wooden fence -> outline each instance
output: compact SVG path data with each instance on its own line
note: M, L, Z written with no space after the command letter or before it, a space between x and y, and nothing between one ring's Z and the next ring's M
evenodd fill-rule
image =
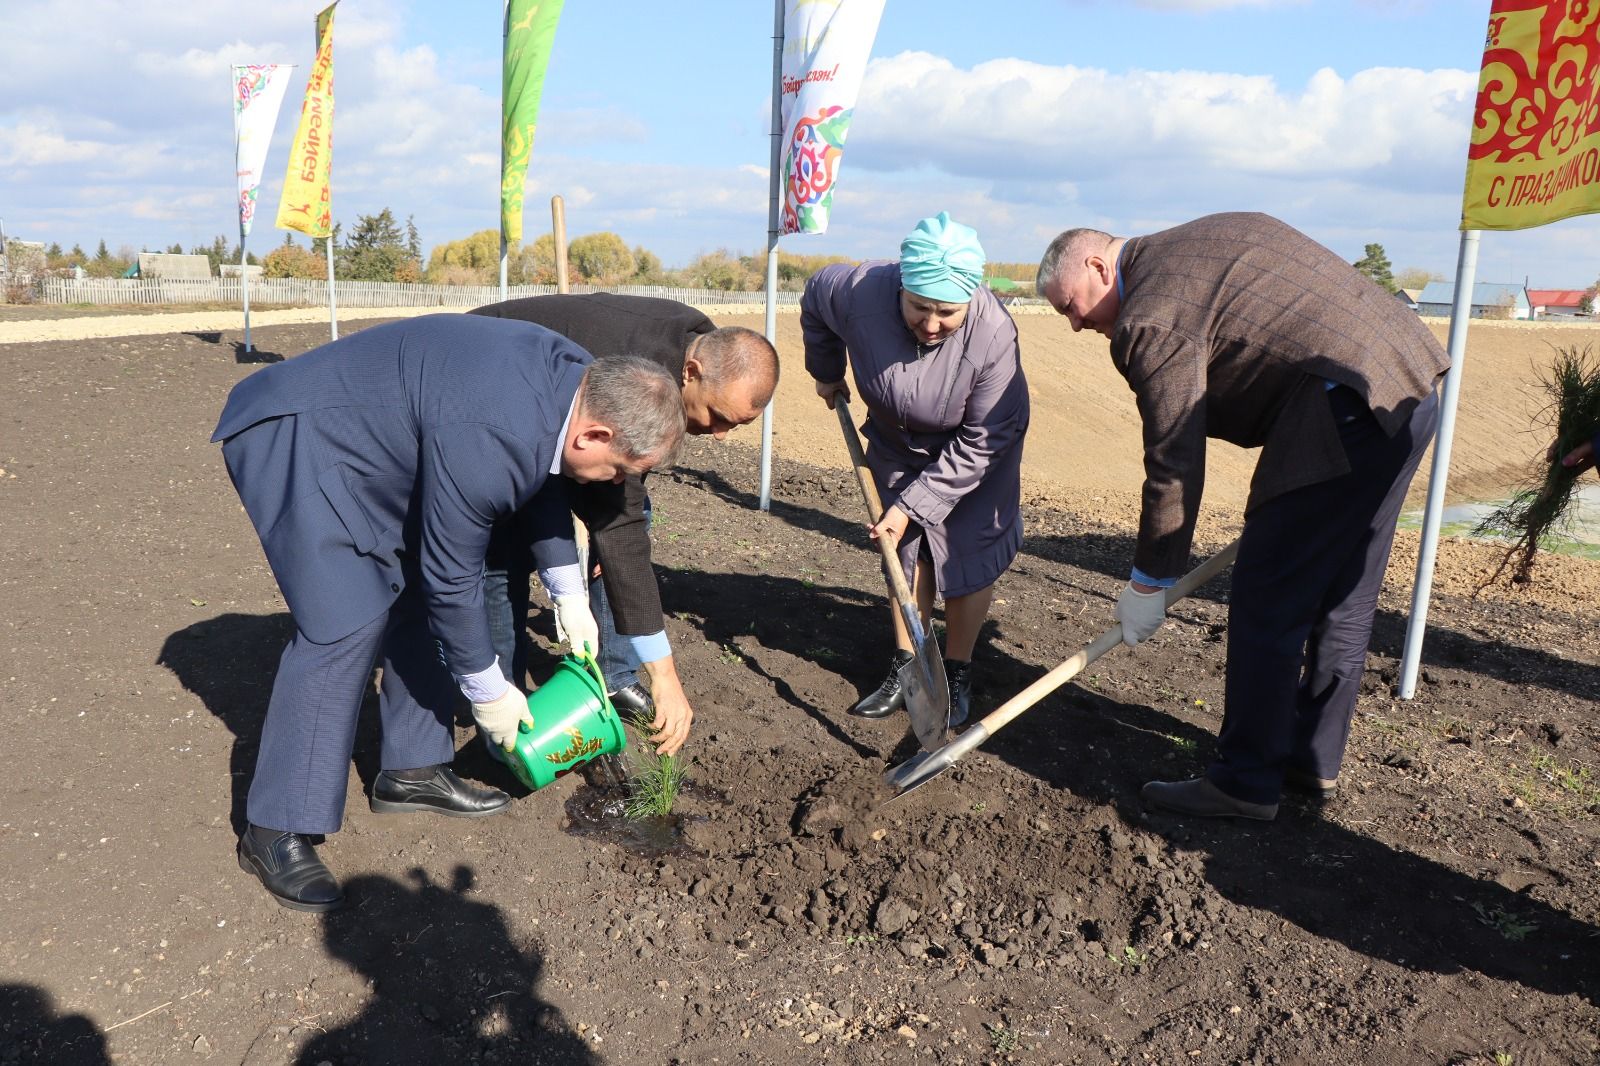
M241 280L237 278L186 279L164 278L116 279L46 278L40 280L37 297L41 303L76 305L191 304L242 304ZM337 307L477 307L500 300L499 286L452 286L372 282L336 281L335 294ZM253 308L272 306L314 307L328 304L326 281L284 278L254 280L249 287L249 300ZM765 292L728 291L650 286L621 286L606 288L573 286L573 293L604 291L665 298L693 305L764 304ZM554 294L555 286L518 285L508 287L507 298ZM799 292L775 293L779 305L798 304Z

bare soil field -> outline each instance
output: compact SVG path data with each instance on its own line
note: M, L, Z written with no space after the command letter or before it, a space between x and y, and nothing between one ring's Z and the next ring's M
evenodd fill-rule
M1531 585L1469 596L1497 552L1462 540L1442 546L1423 685L1415 701L1392 696L1417 538L1401 533L1339 794L1326 805L1291 800L1270 825L1197 824L1141 810L1139 785L1203 767L1221 716L1226 580L1183 603L1152 643L1111 653L935 783L885 804L878 773L908 752L904 718L864 723L843 711L879 678L889 646L881 583L835 424L802 373L797 319L781 315L774 507L758 511L754 428L721 445L696 440L676 470L653 479L656 555L679 665L698 713L677 840L591 825L596 789L574 774L529 795L484 756L463 716L457 769L517 795L509 814L481 823L371 814L363 796L376 769L375 706L359 733L345 826L321 851L347 885L351 906L321 919L278 908L232 856L273 670L292 625L209 435L228 388L256 367L322 343L327 325L253 317L256 353L243 353L237 312L223 320L159 318L37 340L0 314L0 603L0 977L0 1063L374 1063L1595 1063L1600 1057L1600 667L1595 635L1600 563L1547 559ZM1106 629L1130 557L1139 472L1137 415L1097 336L1073 336L1062 319L1019 314L1035 415L1026 451L1027 537L976 652L978 713L986 712ZM1455 452L1462 494L1497 495L1544 442L1531 432L1533 366L1583 332L1475 323ZM1214 449L1198 553L1218 549L1236 531L1251 456ZM536 609L529 625L552 648L550 619Z

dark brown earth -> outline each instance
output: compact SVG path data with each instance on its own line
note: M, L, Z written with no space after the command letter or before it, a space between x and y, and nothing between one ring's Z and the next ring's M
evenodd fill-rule
M888 650L882 591L853 485L841 470L779 460L772 513L754 510L755 455L745 446L695 442L676 471L654 479L657 556L678 662L698 711L681 849L657 856L563 830L579 777L527 796L460 730L459 770L517 792L510 814L482 823L371 815L362 795L374 772L375 718L363 722L344 829L322 848L352 897L347 910L322 918L281 910L235 864L232 848L273 670L291 623L208 434L228 388L252 369L229 332L0 346L0 604L0 1063L490 1063L1592 1063L1600 1060L1600 672L1593 602L1551 595L1460 597L1492 550L1454 544L1434 607L1424 683L1413 702L1390 696L1404 623L1404 579L1386 593L1339 796L1325 806L1290 800L1271 825L1194 824L1140 810L1139 784L1201 769L1219 724L1227 614L1223 583L1184 603L1150 645L1114 651L938 781L886 805L877 775L903 744L904 719L867 724L842 711L879 677ZM1005 579L977 655L979 712L995 706L1104 630L1131 548L1130 529L1043 504L1029 509L1025 551ZM258 327L256 360L290 356L324 340L325 326Z

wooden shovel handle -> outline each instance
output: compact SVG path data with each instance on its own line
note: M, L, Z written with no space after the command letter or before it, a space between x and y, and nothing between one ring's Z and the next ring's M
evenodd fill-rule
M1102 634L1072 657L1061 663L982 719L970 733L976 733L979 742L1005 725L1081 672L1086 666L1121 643L1123 638L1120 622ZM1233 562L1238 550L1239 541L1235 540L1191 571L1165 592L1165 603L1167 607L1192 593L1214 577ZM954 743L965 740L965 735Z
M835 394L834 408L840 422L860 489L872 524L876 525L881 519L884 510L871 472L867 465L858 434L849 413L848 403L841 394ZM892 537L878 536L877 541L885 562L893 592L902 605L915 605L899 559L896 543Z

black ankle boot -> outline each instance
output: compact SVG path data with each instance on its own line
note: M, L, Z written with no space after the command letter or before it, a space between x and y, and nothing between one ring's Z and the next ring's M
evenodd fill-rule
M877 689L862 699L849 711L850 715L870 719L882 719L904 706L904 696L898 670L914 658L913 653L896 650L887 676Z
M950 711L949 726L954 729L964 724L969 716L972 686L971 671L971 661L948 660L944 663L948 683L950 699Z

